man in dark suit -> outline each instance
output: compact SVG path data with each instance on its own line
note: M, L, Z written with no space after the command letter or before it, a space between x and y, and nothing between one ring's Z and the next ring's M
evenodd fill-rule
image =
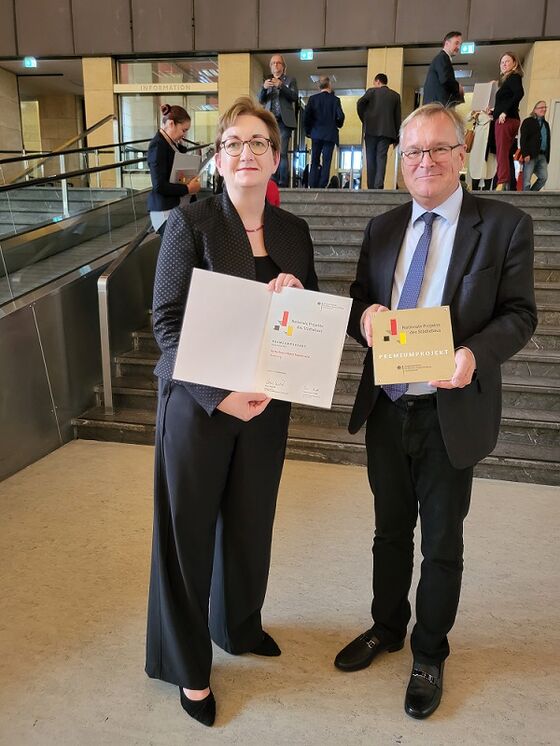
M454 74L451 59L459 52L462 40L461 31L451 31L445 36L442 50L433 58L428 71L424 85L423 104L438 102L445 106L454 106L464 101L464 89L457 81Z
M286 76L286 64L282 55L276 53L271 57L270 64L271 74L264 80L263 85L259 93L259 102L274 114L278 123L281 135L280 164L273 178L280 187L287 187L289 183L289 173L288 152L292 131L297 127L296 108L298 100L298 89L296 79Z
M465 161L464 123L454 110L433 104L416 109L402 124L400 136L403 179L414 200L372 219L367 227L351 295L354 299L348 333L369 348L349 427L354 433L367 421L366 442L369 481L374 495L375 519L372 616L373 626L344 648L335 659L335 666L348 672L367 667L380 652L402 649L412 611L408 600L413 568L413 535L418 513L421 525L423 562L416 597L416 619L411 638L414 663L405 698L405 711L414 718L426 718L438 707L442 693L444 661L450 653L447 636L454 623L459 600L463 563L463 521L468 513L474 465L492 451L497 441L501 414L501 365L527 343L537 324L533 282L533 237L531 217L509 204L474 197L460 187L459 173ZM451 379L381 387L375 384L372 354L371 315L391 309L449 305L455 346L455 369Z
M545 186L548 175L548 164L550 160L550 127L545 118L547 110L546 102L542 100L536 103L530 116L523 121L520 130L520 147L523 158L523 190L539 191ZM537 178L531 186L531 180L534 173Z
M343 125L345 117L342 108L340 99L333 93L329 76L322 76L319 81L320 93L311 96L305 109L304 120L306 135L312 139L312 149L309 188L326 188L329 179L333 150L339 139L338 129Z
M387 157L387 152L390 144L396 144L398 140L398 134L401 121L401 99L399 94L388 87L388 77L383 73L378 73L374 79L374 83L357 102L357 113L363 124L366 150L367 172L367 183L368 189L383 189L384 185Z

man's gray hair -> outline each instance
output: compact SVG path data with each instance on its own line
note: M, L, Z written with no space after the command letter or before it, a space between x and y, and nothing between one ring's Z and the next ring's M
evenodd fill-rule
M456 112L454 108L448 107L444 107L440 102L435 102L420 107L416 109L402 122L399 133L399 140L402 141L405 129L412 121L419 117L428 118L442 114L448 117L455 129L458 144L464 144L465 140L465 123L462 117Z

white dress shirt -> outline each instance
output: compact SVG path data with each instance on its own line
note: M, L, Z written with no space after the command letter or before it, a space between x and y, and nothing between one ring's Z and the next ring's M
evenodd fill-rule
M433 307L441 305L443 291L455 238L463 196L463 189L460 184L447 200L432 210L438 216L432 224L432 235L424 272L424 276L418 300L417 307ZM415 201L413 202L411 219L406 231L394 274L391 301L391 310L397 309L400 295L417 245L426 224L419 218L427 211ZM436 390L425 383L410 383L406 394L415 395L432 393Z

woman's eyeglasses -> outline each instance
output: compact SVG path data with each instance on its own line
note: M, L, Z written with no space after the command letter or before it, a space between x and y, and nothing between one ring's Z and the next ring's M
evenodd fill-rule
M269 149L271 142L268 138L261 137L257 137L244 141L236 139L229 139L222 143L219 148L223 148L228 155L233 156L240 156L243 151L244 146L247 144L254 155L259 156L264 154Z

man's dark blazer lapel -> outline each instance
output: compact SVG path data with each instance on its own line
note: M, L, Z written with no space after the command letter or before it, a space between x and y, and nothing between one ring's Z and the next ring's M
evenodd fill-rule
M379 246L374 249L373 253L375 265L370 269L376 276L378 291L373 301L391 307L391 300L394 274L406 231L411 217L412 209L412 200L399 208L401 212L399 216L387 223L385 233L380 239Z
M475 226L481 224L481 219L476 200L465 191L463 195L463 199L446 279L442 296L442 305L451 305L454 296L460 283L467 272L467 268L473 253L480 239L481 233Z

